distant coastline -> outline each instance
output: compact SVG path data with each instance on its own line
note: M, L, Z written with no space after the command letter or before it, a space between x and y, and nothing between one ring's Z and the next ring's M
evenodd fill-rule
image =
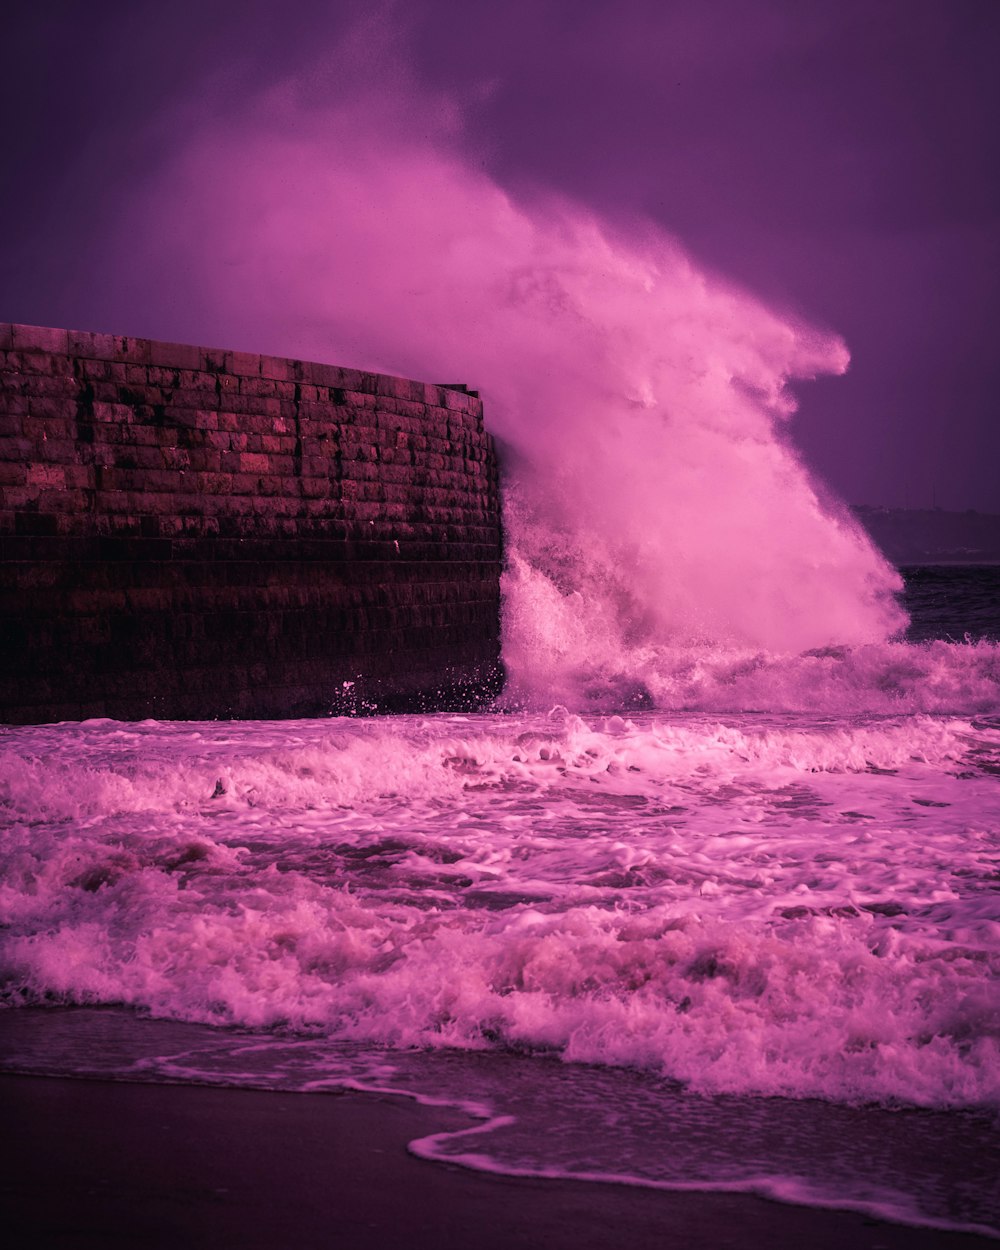
M960 512L937 509L906 509L853 504L852 512L890 561L898 566L926 564L1000 564L1000 515L972 510Z

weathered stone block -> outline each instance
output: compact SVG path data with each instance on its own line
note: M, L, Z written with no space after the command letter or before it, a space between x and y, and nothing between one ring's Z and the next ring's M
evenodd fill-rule
M95 358L103 360L110 360L114 355L114 340L112 335L80 330L67 330L67 353L71 358L80 359L88 359Z
M286 381L295 381L301 372L301 363L286 358L269 356L260 356L259 361L260 376L271 379Z
M6 461L25 462L29 459L34 449L34 442L29 438L19 435L0 436L0 460Z
M77 411L77 404L71 399L53 398L47 397L30 395L28 405L29 417L47 419L74 418Z
M195 346L161 342L150 342L148 358L152 365L165 366L175 369L200 370L203 364L202 349Z
M180 369L175 372L175 384L182 389L200 391L218 391L218 383L216 375L200 369Z
M101 400L93 403L89 409L95 421L116 425L128 424L132 423L134 416L132 408L128 405Z
M244 377L259 376L261 368L261 357L252 354L236 351L226 352L225 359L225 372L240 378Z
M38 352L55 353L67 358L69 351L69 334L67 330L36 326L14 325L11 329L10 346L23 353Z
M80 388L78 380L70 374L45 375L33 378L30 384L31 397L62 398L74 400L78 397Z
M239 384L240 395L258 397L274 397L277 392L275 380L258 376L251 377L240 377Z
M153 345L151 341L132 337L115 335L113 339L114 346L112 354L113 358L120 362L151 363Z
M187 475L187 489L199 493L226 495L231 494L233 487L232 473L223 472L193 472Z
M225 411L235 414L238 418L237 427L242 428L249 418L258 417L272 418L283 415L282 400L274 397L225 394L221 402Z
M192 407L184 407L171 405L165 413L164 420L177 426L193 429L214 431L219 429L219 414L214 411Z
M43 462L71 464L79 462L79 451L77 443L73 440L65 437L48 436L43 431L40 438L36 443L36 458ZM69 433L61 428L63 422L49 422L45 425L58 427L53 433L62 434Z
M368 410L374 411L379 404L373 391L366 392L358 388L346 388L337 394L334 401L335 407L344 408L349 411Z
M169 415L176 409L187 409L191 408L203 411L218 411L221 406L220 396L214 391L208 390L188 389L177 387L170 394L167 403L167 411Z
M20 418L28 413L29 397L25 395L3 392L3 380L0 376L0 417L7 418L11 421L20 423ZM0 432L15 432L12 430L0 430Z

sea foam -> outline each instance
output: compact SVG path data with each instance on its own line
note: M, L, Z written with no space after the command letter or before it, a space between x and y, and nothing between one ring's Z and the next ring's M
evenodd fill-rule
M945 1106L996 1105L1000 1097L997 1025L1000 930L995 911L998 730L964 720L911 717L858 721L643 716L592 721L564 712L547 717L415 718L235 726L68 726L11 731L4 740L3 981L6 1002L124 1003L173 1019L298 1031L377 1045L519 1050L585 1062L642 1068L704 1092L749 1092Z

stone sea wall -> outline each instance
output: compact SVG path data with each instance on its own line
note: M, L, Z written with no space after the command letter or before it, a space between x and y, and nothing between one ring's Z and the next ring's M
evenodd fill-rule
M501 540L496 458L478 397L461 387L435 385L316 363L102 334L0 324L0 721L19 723L92 717L141 718L280 717L348 712L474 707L488 699L500 686L499 591Z

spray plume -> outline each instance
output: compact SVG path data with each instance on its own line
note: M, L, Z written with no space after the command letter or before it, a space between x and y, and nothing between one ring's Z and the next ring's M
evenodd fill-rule
M849 355L840 339L771 312L752 297L700 271L676 242L653 227L613 228L579 206L539 195L514 199L461 153L459 109L447 99L429 97L398 64L383 73L396 87L373 94L341 74L337 98L318 101L293 82L212 110L123 212L115 234L117 282L136 302L147 289L166 293L182 322L158 321L155 332L432 379L464 379L481 391L506 459L505 655L515 699L570 697L581 681L655 685L665 655L720 654L783 653L883 641L905 623L893 597L900 581L842 507L827 502L788 442L784 426L795 407L789 381L846 370Z

